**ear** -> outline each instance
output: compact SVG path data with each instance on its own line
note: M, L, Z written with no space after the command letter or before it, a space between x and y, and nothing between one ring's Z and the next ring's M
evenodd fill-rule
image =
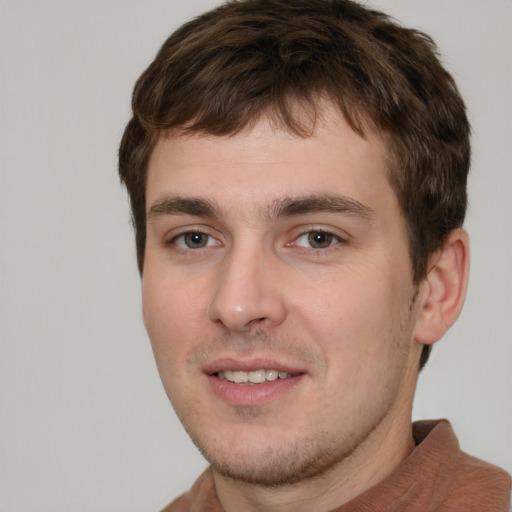
M420 286L420 298L421 302L418 320L415 327L414 338L417 342L424 344L432 344L440 339L457 319L462 309L466 294L469 270L469 237L464 229L456 229L450 233L442 248L430 258L428 275Z

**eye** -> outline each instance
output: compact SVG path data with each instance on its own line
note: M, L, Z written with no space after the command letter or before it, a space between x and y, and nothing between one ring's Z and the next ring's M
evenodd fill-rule
M310 248L317 249L325 249L341 241L339 237L331 233L319 230L315 230L304 233L297 238L294 245Z
M182 249L199 249L212 246L218 245L218 241L211 236L207 234L200 232L187 232L179 235L173 238L172 241L176 246Z

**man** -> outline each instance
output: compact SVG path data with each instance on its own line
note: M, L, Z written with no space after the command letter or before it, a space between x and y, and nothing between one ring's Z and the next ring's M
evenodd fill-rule
M452 79L437 59L434 43L424 34L398 26L383 14L346 0L242 0L224 5L182 26L168 40L134 87L133 115L121 142L119 170L130 195L142 283L144 318L164 387L183 425L211 466L188 492L164 509L171 511L341 511L372 510L507 511L511 480L504 471L462 453L448 422L421 422L411 426L411 409L419 370L427 361L430 348L455 321L463 306L468 276L468 238L462 227L466 205L466 181L469 164L469 128L463 103Z

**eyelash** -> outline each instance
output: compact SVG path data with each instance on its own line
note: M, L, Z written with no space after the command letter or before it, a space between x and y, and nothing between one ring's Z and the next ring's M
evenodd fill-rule
M308 227L301 232L291 243L286 245L292 246L296 246L303 247L306 249L310 249L314 251L325 251L332 248L338 244L342 243L346 243L346 239L325 229ZM327 237L327 245L320 247L312 247L312 237L319 235ZM307 237L307 242L310 247L305 247L298 244L299 239ZM316 242L321 244L323 242Z
M307 227L297 236L290 242L286 244L286 247L300 247L307 250L311 250L318 253L328 250L341 243L346 243L347 240L336 234L324 229L318 228ZM174 245L179 249L185 251L192 251L220 245L220 243L216 238L209 234L199 230L191 230L174 235L165 245ZM192 247L187 241L187 237L192 237L195 235L206 238L203 245ZM319 235L325 238L315 241L321 246L317 247L312 246L315 242L312 238ZM307 236L307 247L298 242ZM202 240L198 240L197 243L201 244Z
M211 235L202 231L198 230L191 230L179 234L173 237L166 245L174 245L182 250L194 250L201 249L215 245L219 245L219 242ZM186 236L193 236L195 235L206 237L206 244L198 247L192 247L186 243ZM182 242L182 245L180 245L180 238Z

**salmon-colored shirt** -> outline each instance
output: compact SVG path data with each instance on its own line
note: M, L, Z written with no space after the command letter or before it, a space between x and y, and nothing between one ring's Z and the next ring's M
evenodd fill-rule
M386 478L357 497L330 512L495 512L509 512L510 506L511 478L505 471L462 452L457 439L448 420L417 422L413 424L413 434L417 445L414 451ZM202 474L189 491L172 502L161 512L224 512L215 492L211 471L207 470Z

